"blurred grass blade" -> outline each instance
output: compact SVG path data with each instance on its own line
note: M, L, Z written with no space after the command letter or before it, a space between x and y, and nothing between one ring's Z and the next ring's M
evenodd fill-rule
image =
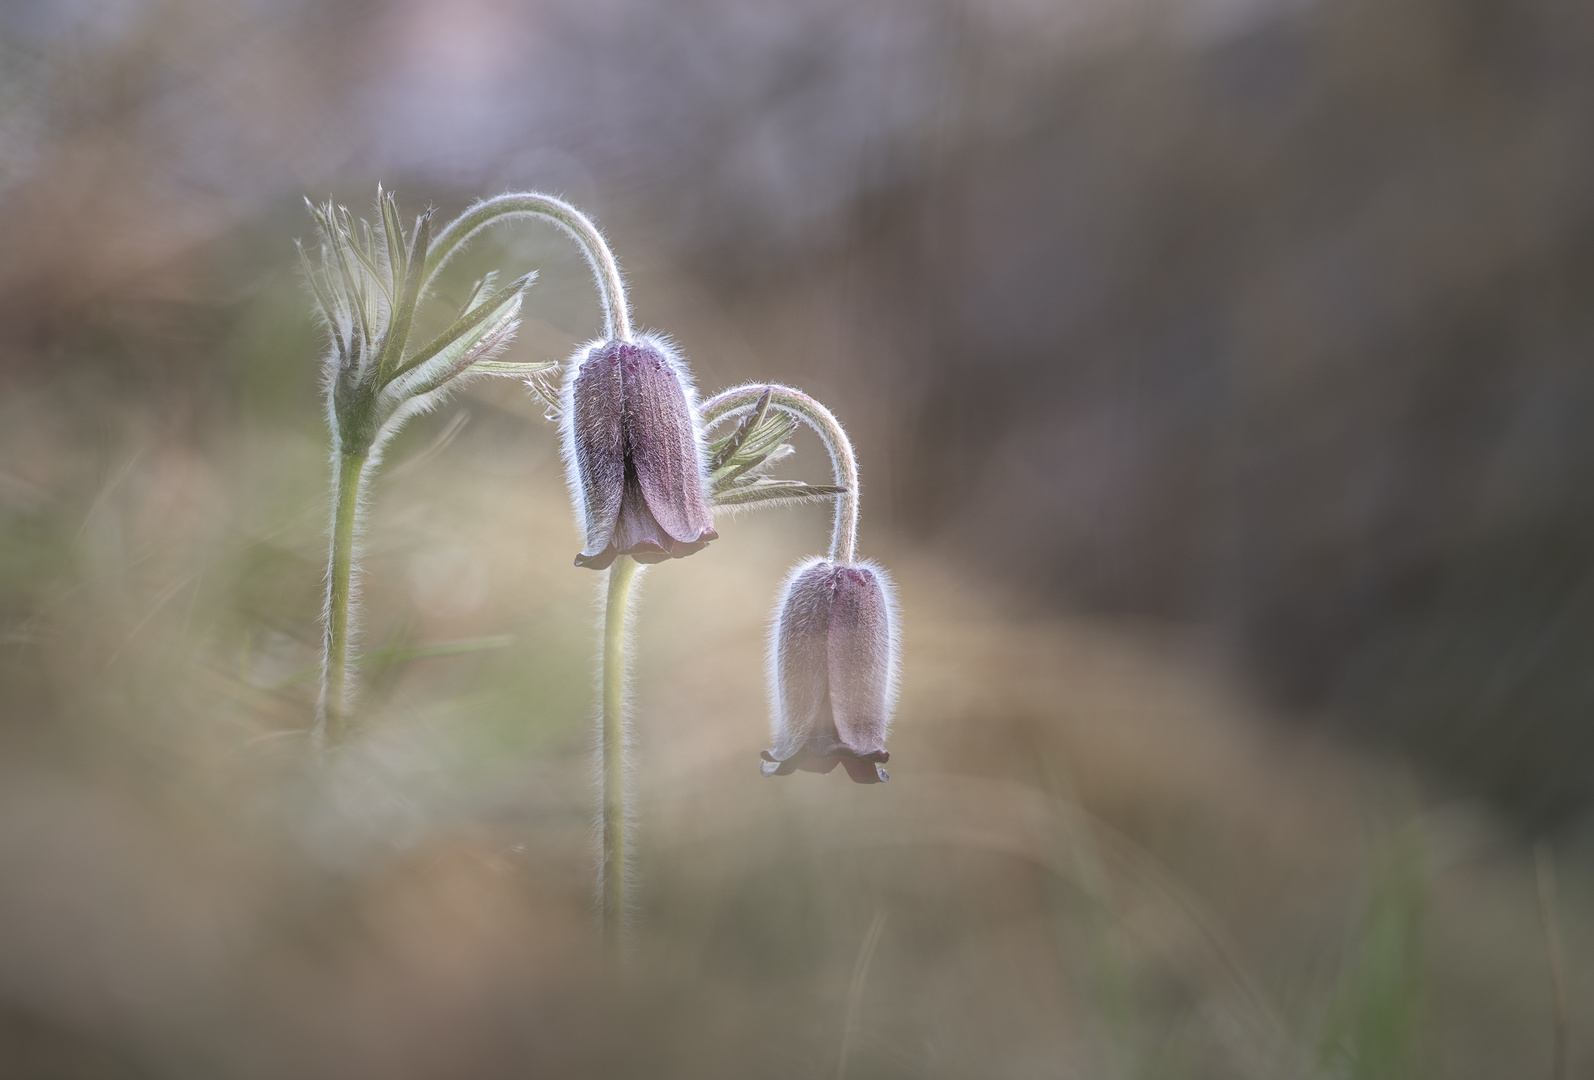
M385 469L383 475L383 479L390 479L411 472L439 454L451 444L471 418L470 410L460 409L450 420L443 430L424 448L410 457Z
M862 996L867 977L887 916L886 910L882 908L874 916L865 934L855 961L849 985L846 1012L837 1068L837 1080L845 1080L849 1056L861 1027Z
M1365 1080L1406 1080L1416 1069L1423 1001L1422 954L1424 883L1420 838L1413 824L1377 846L1371 856L1367 899L1352 948L1350 960L1341 976L1320 1045L1319 1075Z
M471 653L505 648L515 644L515 635L490 635L418 645L403 645L384 648L364 654L363 659L370 662L391 664L406 663L422 659L462 655Z
M1540 910L1547 950L1552 999L1551 1003L1553 1034L1551 1080L1566 1080L1568 1073L1567 1005L1558 898L1553 850L1548 840L1541 839L1535 846L1536 879Z

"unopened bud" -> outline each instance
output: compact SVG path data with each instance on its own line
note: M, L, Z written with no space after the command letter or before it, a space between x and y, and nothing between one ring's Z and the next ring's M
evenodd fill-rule
M690 555L717 537L705 496L701 443L691 403L689 375L664 342L646 336L634 342L614 340L592 347L567 382L564 422L565 449L571 489L585 528L585 545L575 563L594 569L606 569L622 554L647 564Z
M890 758L883 745L896 697L898 654L897 615L892 587L884 571L870 563L838 564L817 557L798 565L786 580L777 609L769 650L774 748L762 753L764 775L785 775L799 769L827 774L841 763L856 783L875 783L889 779L882 764Z

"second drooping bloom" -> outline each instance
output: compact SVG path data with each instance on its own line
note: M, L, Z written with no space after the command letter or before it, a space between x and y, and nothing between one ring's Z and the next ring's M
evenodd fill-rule
M883 744L896 697L898 654L897 612L891 585L883 570L868 562L850 564L815 558L798 565L789 576L778 603L770 643L769 660L773 715L774 748L763 752L765 775L786 775L798 769L826 773L841 763L855 782L874 783L889 779L881 765L890 758Z
M692 402L690 377L665 341L644 335L635 341L613 340L591 346L566 383L563 405L564 441L570 485L585 531L585 544L575 563L601 571L618 557L625 554L645 564L691 555L717 537L704 493L703 451Z

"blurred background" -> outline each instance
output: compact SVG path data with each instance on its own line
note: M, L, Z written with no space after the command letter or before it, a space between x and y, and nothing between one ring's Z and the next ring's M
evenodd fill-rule
M0 4L0 1074L30 1077L880 1076L1552 1076L1558 963L1573 1070L1594 1064L1594 679L1594 53L1594 7L1571 0L584 0L36 0ZM512 382L477 383L400 435L372 492L359 739L332 764L310 752L328 477L317 329L291 243L312 233L304 195L368 212L379 180L413 213L518 188L557 191L600 220L630 277L638 320L677 339L705 390L757 378L803 386L849 423L863 462L865 551L894 568L905 611L906 670L888 787L861 790L830 776L763 781L762 626L781 574L827 535L823 507L734 518L707 552L649 572L640 611L636 681L637 913L632 981L606 987L593 958L590 732L598 577L569 567L578 539L544 407ZM513 357L562 357L597 331L588 271L561 235L523 223L476 241L440 295L456 303L485 269L540 270ZM802 442L791 474L822 481L824 454Z

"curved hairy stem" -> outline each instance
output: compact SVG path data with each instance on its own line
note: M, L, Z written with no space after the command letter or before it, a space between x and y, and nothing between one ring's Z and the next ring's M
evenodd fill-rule
M318 712L318 728L327 745L336 745L346 734L348 706L348 658L355 544L363 472L367 458L358 454L339 454L336 459L335 498L328 574L322 683Z
M836 484L845 490L837 499L829 557L833 561L852 563L855 557L859 514L858 469L852 444L841 424L830 410L816 399L796 389L776 384L749 384L723 391L700 405L700 419L705 432L733 414L755 407L766 390L770 395L770 406L779 408L806 423L819 435L830 455Z
M611 970L618 970L623 958L626 900L626 771L625 692L627 649L627 619L630 595L638 564L631 557L621 555L609 569L604 628L602 675L602 845L601 880L602 934L604 953Z
M560 199L540 192L504 194L476 204L449 225L436 237L427 253L423 280L428 286L434 275L476 232L502 219L523 216L537 217L556 225L573 238L581 248L593 271L604 312L606 339L632 340L633 335L624 283L617 263L604 238L592 221L574 207Z

